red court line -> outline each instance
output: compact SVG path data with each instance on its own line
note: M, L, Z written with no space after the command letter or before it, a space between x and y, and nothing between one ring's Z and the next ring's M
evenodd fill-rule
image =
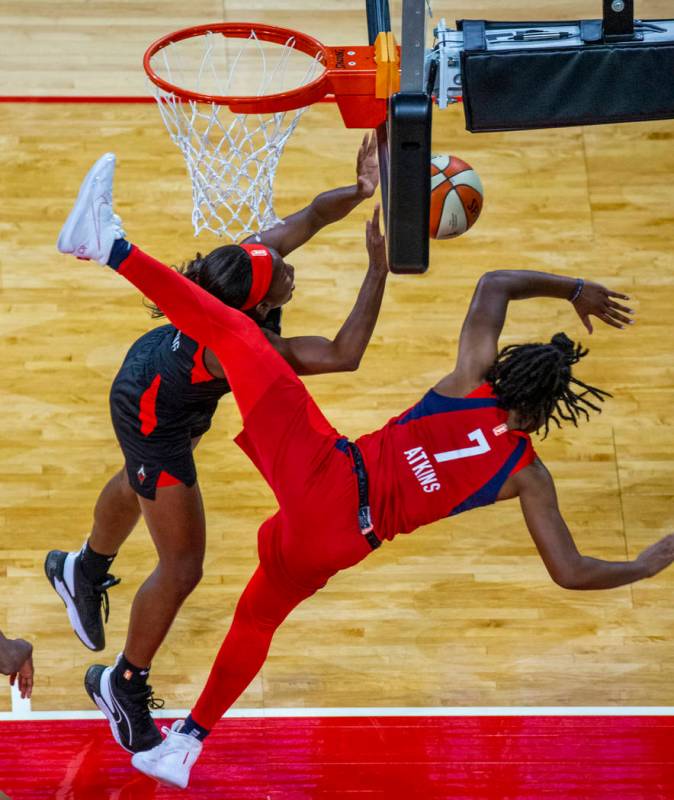
M146 103L155 103L154 97L150 96L146 97L133 96L27 96L0 96L0 103L68 103L72 104L101 103L118 103L123 104Z
M0 788L13 800L56 798L63 800L147 800L226 798L236 800L451 800L671 800L674 796L674 717L317 717L312 718L224 719L208 739L202 756L193 771L190 789L182 794L158 786L132 769L128 756L111 740L106 721L28 722L0 722Z
M125 104L134 104L155 103L155 98L151 96L48 96L27 95L21 96L4 96L0 95L0 103L57 103L80 104L94 103ZM326 102L330 103L335 102L335 96L329 95L316 102L322 103Z

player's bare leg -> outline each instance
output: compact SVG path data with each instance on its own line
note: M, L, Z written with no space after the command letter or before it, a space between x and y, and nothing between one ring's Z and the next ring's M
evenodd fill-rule
M105 646L103 612L107 623L109 607L107 590L120 581L108 572L118 550L134 528L140 515L140 508L137 497L130 486L124 468L110 479L100 494L95 507L92 533L81 550L72 552L56 550L50 551L45 560L45 572L50 582L63 601L73 630L87 648L101 651Z
M126 469L123 468L111 478L101 492L94 508L94 521L88 543L92 550L102 555L114 557L135 527L140 517L141 510L137 495L131 487L127 476Z

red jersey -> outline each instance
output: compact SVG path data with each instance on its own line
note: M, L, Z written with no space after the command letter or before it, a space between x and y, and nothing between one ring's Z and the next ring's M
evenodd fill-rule
M356 442L362 453L368 473L371 509L375 531L380 539L391 539L398 533L407 533L441 518L495 502L499 491L508 477L531 463L536 457L529 435L507 427L508 412L498 406L490 386L484 384L464 398L449 398L431 390L417 404L391 420L381 429L361 437Z

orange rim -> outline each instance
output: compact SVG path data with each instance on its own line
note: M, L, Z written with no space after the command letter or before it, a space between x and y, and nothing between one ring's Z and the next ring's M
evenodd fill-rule
M143 65L150 80L162 90L187 100L212 104L226 105L233 110L239 108L246 113L271 113L296 109L320 101L329 91L327 62L328 58L328 48L311 36L294 30L265 24L238 23L215 23L185 28L166 35L157 40L145 51ZM219 33L228 38L248 39L254 30L257 39L283 45L292 37L295 41L295 49L323 63L324 70L321 75L303 86L284 92L261 96L225 96L205 94L192 91L168 82L155 73L150 62L157 53L171 44L210 33Z

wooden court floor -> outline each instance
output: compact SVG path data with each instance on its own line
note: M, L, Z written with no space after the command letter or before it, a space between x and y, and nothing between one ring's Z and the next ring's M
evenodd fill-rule
M458 331L474 285L485 269L538 268L597 280L633 296L638 322L627 332L600 327L589 338L568 304L550 300L519 302L511 310L503 341L545 340L561 329L592 348L579 374L614 394L599 418L552 435L536 447L556 479L563 512L583 552L609 559L632 558L650 542L674 529L674 318L674 121L484 136L465 133L460 109L435 116L434 151L455 153L476 167L485 184L486 208L476 228L460 240L433 244L431 270L422 277L391 276L377 329L358 373L308 379L307 384L333 423L352 438L379 425L411 404L452 367ZM62 606L42 575L46 550L78 548L87 534L97 492L121 463L108 416L107 389L129 344L153 324L135 292L106 270L59 256L55 238L88 165L103 151L117 152L116 203L130 238L171 264L217 245L215 237L192 237L190 189L183 164L152 105L0 103L0 326L0 587L0 630L35 642L35 710L90 709L81 678L93 658L71 634ZM606 592L570 593L552 584L526 532L516 501L446 520L387 545L297 610L279 632L265 668L239 702L239 707L672 705L674 569L641 584ZM65 7L45 1L9 2L0 3L0 95L88 96L145 93L138 57L148 42L170 29L213 19L276 19L331 41L365 42L362 5L346 1L333 11L318 3L191 3L188 15L175 0L160 5L76 0ZM225 399L196 456L207 509L208 541L204 580L187 602L153 666L153 685L171 708L192 704L224 632L239 592L255 565L255 528L274 507L271 494L231 439L239 427L232 399ZM294 254L298 288L284 318L286 333L334 333L350 309L365 270L364 226L371 202ZM289 213L324 189L350 182L360 132L343 130L335 108L324 104L306 113L284 156L277 183L277 209ZM114 569L124 582L113 590L104 661L111 661L123 644L131 597L155 562L147 531L140 525L118 558ZM558 4L490 0L460 7L434 2L436 17L555 18ZM563 14L569 18L597 14L593 3L569 2ZM641 3L636 12L645 18L668 15L666 2ZM0 691L0 710L9 710L9 695Z

